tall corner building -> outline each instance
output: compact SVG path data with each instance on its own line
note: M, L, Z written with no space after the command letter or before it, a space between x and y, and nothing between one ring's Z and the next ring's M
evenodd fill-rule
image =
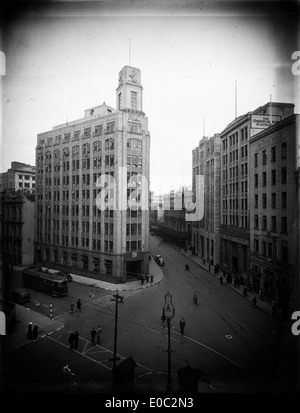
M35 263L53 268L66 269L70 272L114 282L123 282L133 276L138 278L149 271L149 186L150 135L148 129L148 119L143 111L143 92L140 69L125 65L119 74L119 82L116 91L116 109L104 104L85 110L84 118L53 127L50 131L38 134L36 152L35 258Z

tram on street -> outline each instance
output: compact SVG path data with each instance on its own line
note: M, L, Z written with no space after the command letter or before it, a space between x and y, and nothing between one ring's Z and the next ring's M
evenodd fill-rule
M22 282L24 287L26 287L41 291L54 297L68 296L68 287L66 278L66 274L59 272L51 273L48 269L44 269L40 267L28 267L23 270L22 275Z

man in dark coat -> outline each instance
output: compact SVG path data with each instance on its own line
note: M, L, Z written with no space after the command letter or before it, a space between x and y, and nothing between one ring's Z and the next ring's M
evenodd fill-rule
M79 298L77 301L77 310L80 311L81 311L81 301Z
M94 346L95 346L96 342L95 344L96 331L94 326L93 329L91 331L91 341Z
M77 349L78 347L79 339L79 335L78 331L75 331L74 336L74 348Z
M32 334L32 338L33 340L37 340L38 332L38 327L35 323L33 329Z
M69 340L70 349L72 350L74 346L75 336L74 332L72 330L69 336L69 338L68 342Z
M27 335L28 339L31 340L32 340L32 330L33 332L32 326L32 322L30 322L28 326Z

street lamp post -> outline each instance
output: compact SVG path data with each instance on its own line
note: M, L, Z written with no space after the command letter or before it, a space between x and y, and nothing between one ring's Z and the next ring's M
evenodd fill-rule
M114 357L108 360L113 361L113 388L115 391L116 381L116 361L121 359L119 358L117 358L117 330L118 310L118 304L123 302L124 297L123 296L119 296L118 291L117 292L113 297L111 300L116 302L115 315L115 324L114 343Z
M172 349L171 351L170 330L170 322L173 318L175 314L175 309L172 303L172 296L168 291L166 295L165 293L165 303L163 307L163 313L165 316L167 321L168 331L168 351L167 349L168 355L168 378L167 391L171 392L172 390L171 377L171 355Z

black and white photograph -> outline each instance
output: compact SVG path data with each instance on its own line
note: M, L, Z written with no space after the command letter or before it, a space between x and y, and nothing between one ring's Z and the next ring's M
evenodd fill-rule
M300 21L298 1L212 1L180 0L3 1L0 7L1 138L0 143L0 228L1 244L0 267L0 393L12 401L15 395L28 398L43 396L64 398L92 396L104 408L154 408L169 407L200 408L201 396L214 400L224 395L242 395L245 405L256 396L295 395L300 394L300 242L299 238L300 180Z

